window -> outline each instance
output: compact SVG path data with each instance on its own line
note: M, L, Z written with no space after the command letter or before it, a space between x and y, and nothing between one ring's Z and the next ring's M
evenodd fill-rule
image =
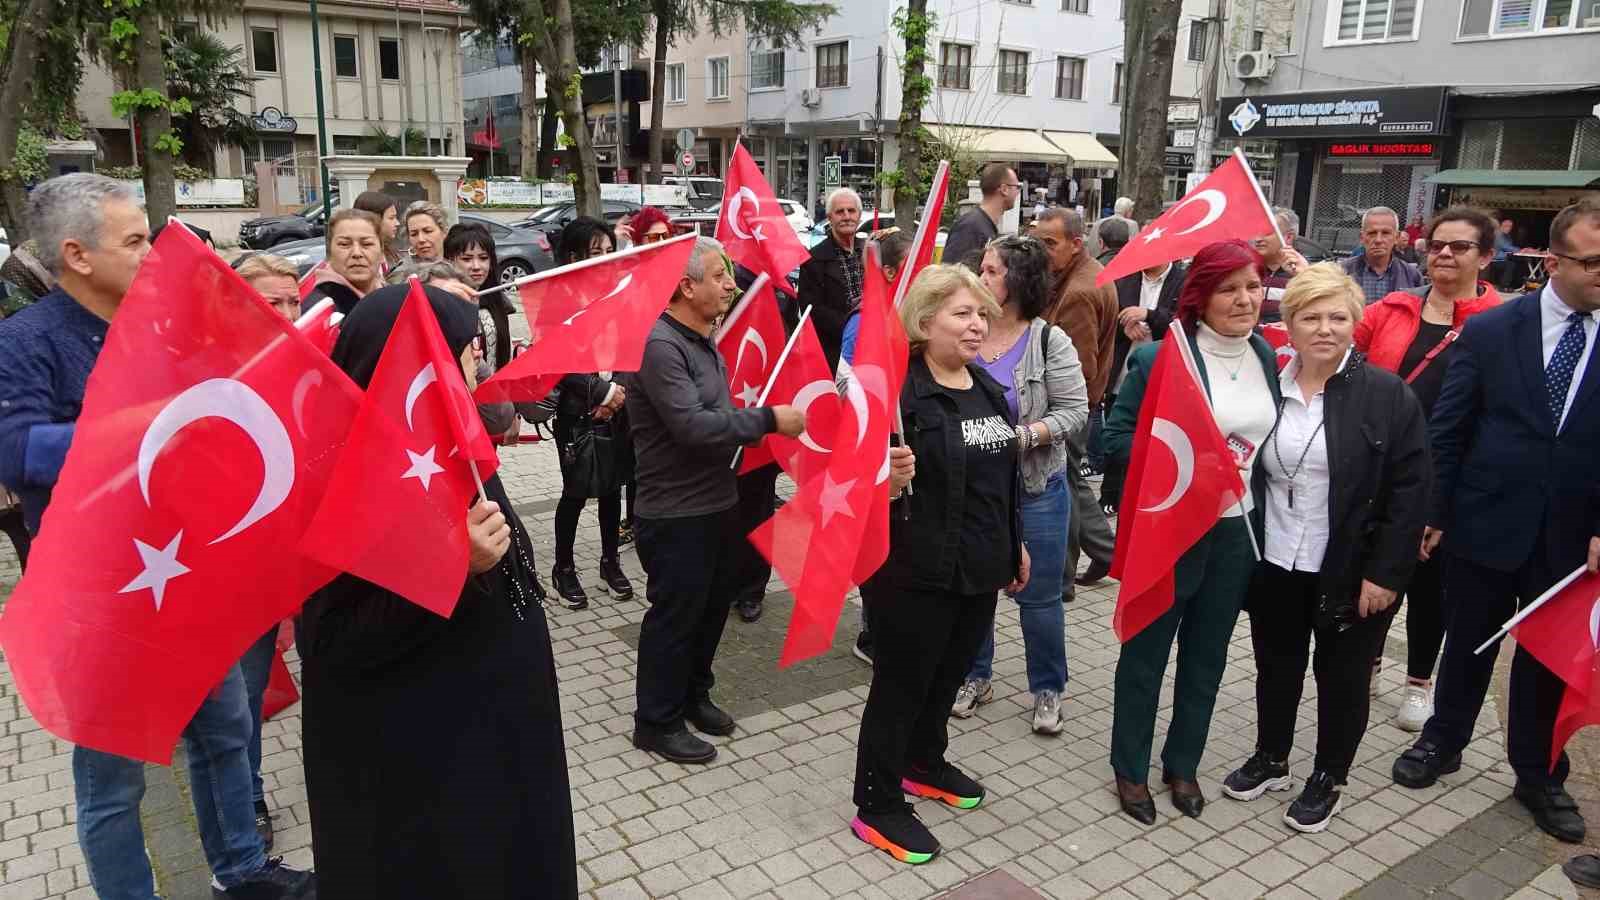
M1341 0L1337 25L1337 41L1373 41L1395 39L1412 39L1415 33L1417 0ZM1528 3L1532 0L1507 0L1511 2Z
M350 35L333 35L333 49L335 76L339 78L350 79L359 79L358 56L358 41L356 36Z
M1207 58L1208 29L1209 22L1202 20L1198 20L1191 23L1187 57L1189 61L1202 62Z
M198 31L198 23L193 21L179 21L174 24L174 35L180 39L187 39L195 35Z
M400 39L380 37L378 41L378 58L380 79L390 81L399 81L401 77L401 59L402 51Z
M816 46L816 84L817 88L842 87L848 85L848 42L827 43Z
M262 73L275 74L279 72L277 49L277 32L271 29L253 28L251 32L252 64L255 72Z
M707 100L729 99L729 58L725 56L707 59L707 92L706 96Z
M1006 94L1027 95L1029 56L1027 52L1001 49L998 53L998 69L997 92Z
M939 87L966 90L971 89L972 61L972 47L964 44L942 43L940 52Z
M1055 96L1058 99L1079 100L1083 99L1083 94L1086 66L1086 62L1083 58L1065 57L1057 57Z
M1264 31L1260 30L1253 30L1251 37L1251 45L1250 49L1253 51L1260 51L1264 49Z
M1114 77L1112 88L1111 104L1120 104L1122 101L1122 89L1125 69L1123 62L1115 62Z
M780 88L784 86L785 55L783 48L765 48L757 47L751 51L750 72L750 88L754 90Z
M1081 14L1089 14L1089 0L1061 0L1061 10L1065 12Z
M1591 0L1513 0L1465 0L1459 32L1461 36L1480 36L1492 34L1532 34L1540 31L1574 28L1593 28L1600 24L1600 5Z
M686 100L685 79L685 68L683 63L671 63L666 66L666 78L667 102L682 103Z
M333 142L335 155L360 155L360 138L356 136L334 135Z

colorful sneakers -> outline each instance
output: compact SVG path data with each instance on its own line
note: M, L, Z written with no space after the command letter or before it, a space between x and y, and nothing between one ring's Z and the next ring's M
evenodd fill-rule
M938 855L941 849L940 844L908 804L902 803L899 807L889 812L877 813L859 811L851 824L851 830L860 840L887 853L899 861L915 865L929 862Z
M919 797L936 799L952 807L960 809L971 809L980 805L986 794L984 787L952 765L946 762L936 769L924 772L912 767L902 781L902 791Z

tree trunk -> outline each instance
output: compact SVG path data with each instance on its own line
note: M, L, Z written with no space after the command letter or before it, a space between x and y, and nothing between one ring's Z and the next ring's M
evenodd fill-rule
M176 213L175 168L177 157L167 149L156 147L157 142L173 130L170 112L164 105L158 108L140 107L134 116L140 133L141 165L145 190L146 213L153 227L163 224ZM159 15L146 5L137 21L138 33L134 39L134 70L133 89L152 88L166 95L166 75L162 51Z
M1144 6L1141 32L1132 46L1137 49L1134 59L1128 63L1134 97L1125 99L1125 115L1128 121L1124 128L1121 193L1135 200L1134 219L1146 223L1161 212L1165 177L1165 154L1170 88L1182 0L1149 0L1145 4L1129 3L1130 14L1135 6Z
M665 58L668 48L668 38L673 24L672 20L673 6L671 0L653 0L655 20L651 110L651 129L649 139L649 183L660 184L663 164L665 84L666 62Z
M572 0L555 0L554 44L552 58L546 68L555 78L555 86L546 85L548 90L559 91L563 113L563 122L576 158L575 198L577 207L583 214L598 217L602 214L597 158L584 114L580 75L576 62L575 33Z
M906 61L902 73L902 99L899 120L899 157L897 168L903 177L894 195L894 213L902 229L909 229L916 220L916 210L927 188L923 178L927 162L923 137L922 119L924 99L927 93L921 85L926 75L925 61L926 39L917 28L907 28L905 42ZM927 0L909 0L906 10L907 19L926 16Z
M557 129L562 114L557 98L557 93L552 90L550 73L546 70L546 93L543 103L543 112L540 124L540 147L538 173L540 178L547 179L553 176L555 154L559 151Z
M520 149L520 173L523 180L533 180L537 171L537 155L541 144L538 139L539 125L537 112L539 99L537 94L538 68L536 57L531 46L524 42L519 48L519 53L522 82L520 104L521 130Z
M0 61L0 171L9 171L14 164L16 146L25 108L32 95L32 80L26 77L13 77L13 73L33 72L38 66L43 49L43 28L48 21L49 0L27 0L11 25L10 36ZM20 181L13 178L0 179L0 223L6 227L11 246L16 247L29 237L26 216L27 193Z

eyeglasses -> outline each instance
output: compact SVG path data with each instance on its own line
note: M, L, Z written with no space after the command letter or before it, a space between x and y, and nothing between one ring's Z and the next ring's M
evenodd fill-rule
M667 240L671 234L664 232L653 232L643 235L640 239L640 244L653 244Z
M1550 254L1573 262L1580 266L1587 274L1593 275L1600 274L1600 256L1596 256L1580 258L1557 252L1551 250Z
M1429 254L1438 254L1448 247L1454 255L1462 255L1473 249L1482 249L1481 245L1475 242L1466 240L1447 241L1429 240L1426 245Z
M1023 186L1019 181L1015 183L1003 183L1002 187L1011 188L1016 189L1020 191Z

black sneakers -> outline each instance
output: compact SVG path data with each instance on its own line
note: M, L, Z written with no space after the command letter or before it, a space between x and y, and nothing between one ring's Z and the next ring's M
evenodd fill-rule
M741 599L735 603L735 608L741 620L747 623L754 623L760 619L764 611L764 603L761 597L750 599Z
M587 608L589 604L588 598L577 575L575 567L564 567L558 565L553 568L551 573L552 585L565 606L569 609L578 610Z
M1561 785L1549 784L1537 785L1518 780L1514 788L1514 797L1529 810L1541 830L1563 842L1574 843L1582 842L1586 833L1586 824L1575 801Z
M1222 785L1222 792L1231 798L1242 801L1255 800L1268 791L1286 791L1292 788L1292 781L1286 761L1269 760L1262 751L1257 751L1240 767L1228 775Z
M1284 822L1295 830L1304 833L1319 833L1325 830L1341 806L1342 796L1332 777L1325 771L1317 770L1308 778L1300 795L1290 806L1284 815Z
M639 749L654 753L670 761L682 764L704 764L713 761L718 753L716 747L685 730L664 734L642 728L636 727L632 740L633 745Z
M985 787L949 763L945 762L925 772L912 766L902 781L902 790L915 796L936 799L950 806L961 809L971 809L980 805L986 794Z
M1440 753L1440 749L1433 741L1424 739L1417 742L1414 746L1403 752L1393 765L1392 778L1395 783L1407 788L1418 789L1429 787L1435 783L1439 775L1454 773L1460 769L1462 760L1459 752L1447 758Z
M860 840L886 852L897 860L915 865L928 862L937 856L941 849L940 844L908 804L903 803L891 811L879 813L859 811L851 824L851 830Z
M263 841L264 849L268 851L272 849L274 841L274 831L269 810L264 800L254 801L255 825L257 831Z
M315 900L317 895L315 873L296 870L283 865L281 857L268 858L265 866L248 880L228 890L223 890L213 887L213 897L219 900Z
M600 562L600 574L607 591L614 600L622 601L632 599L634 595L634 589L621 567L619 561L615 558L602 558ZM582 593L581 585L577 590Z

